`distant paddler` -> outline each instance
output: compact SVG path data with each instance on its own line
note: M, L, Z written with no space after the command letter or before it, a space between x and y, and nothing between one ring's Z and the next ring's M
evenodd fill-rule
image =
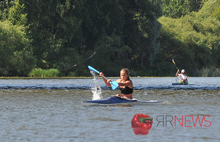
M179 74L179 68L176 73L176 76L180 78L180 83L188 84L187 75L185 74L185 70L183 69L181 70L181 74Z

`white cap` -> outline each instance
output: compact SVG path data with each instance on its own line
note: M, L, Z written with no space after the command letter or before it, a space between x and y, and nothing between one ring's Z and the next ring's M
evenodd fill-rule
M181 73L185 73L185 70L183 69L182 68Z

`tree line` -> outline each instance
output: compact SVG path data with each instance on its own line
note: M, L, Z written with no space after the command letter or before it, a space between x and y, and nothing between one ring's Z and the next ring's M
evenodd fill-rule
M121 68L128 67L132 75L137 76L147 76L152 75L157 76L174 75L177 70L170 59L174 58L177 65L181 68L185 68L189 74L193 74L197 70L210 67L219 68L220 59L219 44L220 9L219 0L116 0L54 0L46 1L40 0L36 1L30 0L1 0L0 5L0 48L1 52L0 61L0 76L27 76L34 68L47 69L55 69L59 70L61 76L86 76L90 75L87 66L90 65L105 73L108 76L118 76Z

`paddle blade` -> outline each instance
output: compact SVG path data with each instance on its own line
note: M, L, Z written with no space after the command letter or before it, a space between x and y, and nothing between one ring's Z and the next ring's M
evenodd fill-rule
M116 82L116 81L111 81L110 83L113 91L114 90L120 85Z
M175 65L174 59L172 59L172 61Z
M90 66L87 67L92 71L97 72L95 73L99 73L99 71L98 71L92 67Z

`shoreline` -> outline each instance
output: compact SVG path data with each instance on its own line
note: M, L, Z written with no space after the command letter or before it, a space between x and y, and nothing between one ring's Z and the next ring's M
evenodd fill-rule
M4 76L0 77L0 79L84 79L93 78L92 76L90 77L83 76L75 77L67 77L69 76L65 77L2 77ZM130 78L174 78L177 76L133 76L135 77L130 76ZM106 77L109 78L121 78L119 77ZM188 78L192 77L194 76L188 76ZM214 77L217 78L219 77ZM211 76L210 78L212 78Z

